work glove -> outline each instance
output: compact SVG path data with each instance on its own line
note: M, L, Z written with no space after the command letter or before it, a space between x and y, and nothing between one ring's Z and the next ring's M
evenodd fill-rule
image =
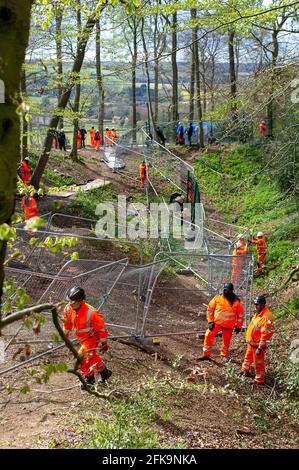
M214 327L215 327L215 323L213 322L209 322L208 327L209 330L212 331L213 331Z
M102 342L101 345L101 349L100 347L101 352L107 352L108 350L108 343L106 342Z
M262 352L262 349L261 348L257 348L256 352L256 356L260 356Z
M241 328L238 328L236 325L234 328L234 332L237 334L239 334L241 332Z

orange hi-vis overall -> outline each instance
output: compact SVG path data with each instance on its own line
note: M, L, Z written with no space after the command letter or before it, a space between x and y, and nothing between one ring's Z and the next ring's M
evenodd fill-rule
M232 262L232 269L231 282L238 285L240 284L242 279L243 261L243 255L246 255L248 252L248 245L243 241L245 240L239 240L236 248L234 248L232 255L233 255Z
M117 141L117 133L114 129L114 131L111 131L111 139L113 142L114 145Z
M95 135L96 131L95 129L91 129L90 132L90 138L91 146L93 146L94 148L95 144Z
M35 199L33 197L29 196L24 196L22 199L22 207L24 211L25 215L25 219L26 221L39 216L39 212L37 203Z
M251 243L256 245L256 250L258 255L258 259L257 263L259 272L262 272L263 266L264 261L266 257L267 244L266 243L265 237L254 237L251 241Z
M207 311L207 323L214 322L215 325L213 331L207 330L205 336L203 351L203 355L210 358L215 337L221 330L222 334L222 345L220 354L224 357L229 357L229 349L234 326L241 329L243 325L243 307L239 299L237 297L232 304L222 295L217 295L209 303Z
M20 169L20 176L23 181L27 186L30 180L31 176L31 174L30 169L28 164L25 160L21 162Z
M265 352L274 332L274 317L266 306L261 312L254 315L247 329L246 335L247 349L245 357L242 365L242 369L245 373L249 373L252 363L254 364L255 372L255 381L259 383L264 383L265 379ZM257 357L256 352L258 348L262 350L261 354Z
M81 148L82 136L80 129L78 130L77 141L77 148L79 149Z
M76 312L69 304L64 311L64 330L68 336L69 332L74 329L76 332L76 336L81 345L79 352L80 355L84 355L84 360L80 366L80 370L85 377L93 376L95 371L101 373L105 368L105 364L102 359L98 354L96 350L101 340L106 339L108 335L108 331L105 325L103 317L96 309L84 302Z
M140 168L140 173L141 187L144 187L145 185L146 176L147 176L146 164L141 163Z

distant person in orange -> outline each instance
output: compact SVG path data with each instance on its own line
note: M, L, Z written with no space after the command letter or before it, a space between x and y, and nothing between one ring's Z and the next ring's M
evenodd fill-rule
M240 285L242 279L243 261L243 255L246 255L248 252L248 244L245 242L243 234L239 234L237 238L237 242L234 247L232 255L233 255L232 264L232 271L231 282L234 284Z
M111 146L112 144L111 136L111 132L109 128L106 128L104 136L105 138L105 145L107 146Z
M30 160L27 156L21 163L19 168L18 170L18 174L19 176L26 185L28 185L31 177L31 173L29 165Z
M140 165L140 173L141 187L143 188L145 187L145 183L147 176L147 170L146 163L144 160Z
M80 149L81 147L82 140L82 136L80 128L78 129L77 142L77 148Z
M112 128L111 133L110 131L111 139L114 145L117 141L117 133L115 129L116 128Z
M39 217L39 212L37 203L34 197L32 197L29 193L22 198L22 207L24 211L25 215L25 219L26 221L31 219L35 217Z
M262 120L259 125L259 133L260 137L266 137L266 122L263 120Z
M94 127L92 127L90 131L90 145L93 147L95 147L95 135L96 131Z
M258 257L258 258L257 262L258 270L261 274L263 271L263 264L266 257L267 246L266 241L266 240L263 233L262 232L258 232L256 237L253 237L249 242L249 243L256 245L256 249Z
M96 151L99 151L101 145L103 140L102 135L98 129L95 133L95 135L94 139L95 143Z

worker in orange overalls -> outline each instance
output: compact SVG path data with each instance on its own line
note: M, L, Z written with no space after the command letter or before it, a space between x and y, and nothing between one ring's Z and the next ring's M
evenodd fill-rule
M96 131L94 127L92 127L92 129L90 131L90 145L93 147L95 147L95 135Z
M29 193L22 198L22 202L21 202L25 215L25 219L26 221L31 219L35 217L39 217L39 212L37 203L34 197L32 197Z
M115 129L116 128L112 128L112 130L110 132L111 139L114 145L117 141L117 133Z
M82 140L82 136L80 128L78 129L77 144L77 148L79 149L81 148Z
M22 180L26 185L28 185L31 177L31 174L29 164L30 161L28 157L26 157L21 163L19 168L18 170L18 174Z
M248 252L248 244L245 242L243 234L239 234L237 237L237 242L234 247L232 255L233 255L232 262L232 269L231 282L234 284L240 285L242 279L243 261L243 255L246 255Z
M215 296L210 302L208 306L207 313L208 328L205 335L203 351L203 356L199 356L199 360L208 360L211 356L213 344L216 336L221 330L222 333L222 345L220 355L226 359L229 355L229 351L231 339L234 329L236 334L239 334L243 325L243 313L244 309L240 300L234 293L234 287L232 283L228 282L224 284L223 294Z
M105 140L105 145L107 146L111 146L112 144L111 132L109 128L106 128L104 136Z
M99 151L101 145L103 140L102 135L98 129L95 133L94 141L95 143L96 151Z
M257 264L258 268L258 270L261 274L263 271L263 264L266 257L266 253L267 247L266 240L263 233L262 232L258 232L256 237L254 237L248 242L255 245L256 245L256 249L258 256Z
M147 176L147 170L146 163L144 160L140 165L140 173L141 187L143 188L145 187L145 183Z
M259 295L254 300L254 305L255 303L257 313L253 317L247 329L246 335L247 349L245 357L242 366L242 373L246 376L248 376L252 363L254 364L255 372L255 380L248 382L251 384L256 384L263 385L265 382L265 354L270 341L274 332L274 318L271 312L266 306L266 299L263 295Z
M266 125L265 121L262 120L259 125L259 133L260 137L265 137L266 135Z
M95 385L95 373L99 373L101 377L100 383L105 385L105 381L113 374L107 367L97 352L97 348L101 343L101 351L106 352L108 348L107 342L108 330L105 325L104 320L100 312L85 302L86 297L85 292L81 287L75 286L68 291L67 298L68 304L64 310L64 331L69 337L71 330L75 330L77 338L81 345L79 350L79 354L85 356L80 366L80 370L84 377L87 385Z

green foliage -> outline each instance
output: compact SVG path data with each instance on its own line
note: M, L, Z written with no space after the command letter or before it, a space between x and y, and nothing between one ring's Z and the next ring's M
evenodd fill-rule
M12 227L5 223L0 225L0 240L5 241L11 240L15 240L17 235L16 234L16 229Z
M30 239L30 240L29 244L35 246L35 247L44 248L48 249L51 253L56 253L60 252L65 248L73 248L78 243L78 239L75 237L67 238L69 237L48 237L42 242L38 241L38 239L34 238ZM75 259L79 259L75 257L78 255L74 254ZM64 252L64 254L70 254L65 252Z
M68 367L67 364L63 363L59 363L55 364L51 363L52 364L44 365L40 366L40 370L34 370L36 369L31 370L30 375L34 376L35 379L37 383L42 384L47 384L49 381L52 375L58 373L64 373L68 371Z
M77 211L79 210L81 216L93 219L96 219L95 211L98 204L108 202L117 202L117 196L110 185L100 188L93 189L87 192L81 191L78 192L76 200L73 202L71 207Z
M43 176L48 184L55 186L59 188L64 187L68 187L74 185L74 180L71 176L67 176L50 169L46 169Z

